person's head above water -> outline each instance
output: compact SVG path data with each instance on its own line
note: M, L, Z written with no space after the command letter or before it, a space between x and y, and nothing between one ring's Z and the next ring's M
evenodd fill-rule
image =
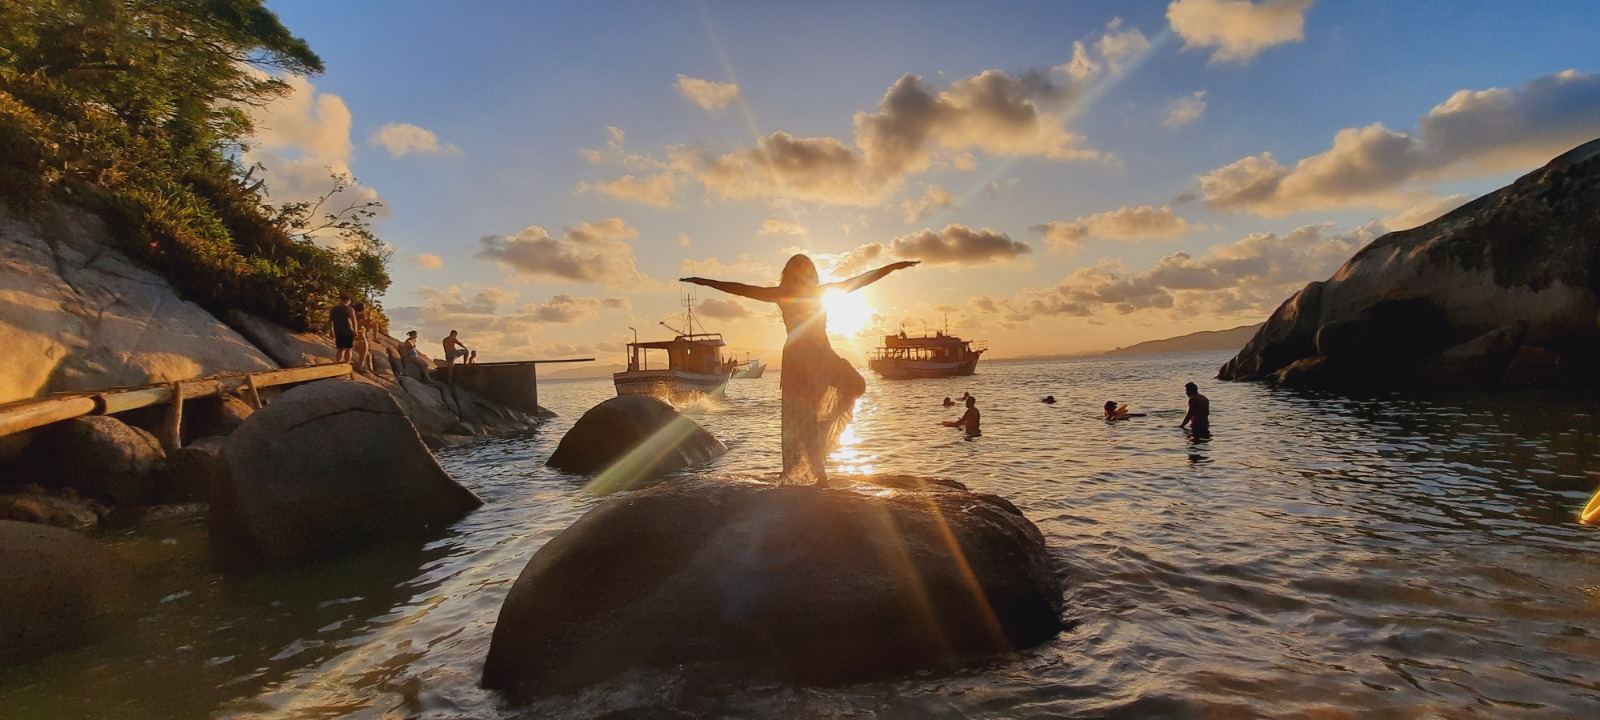
M1108 412L1116 411L1117 405L1116 401L1109 400L1104 403L1104 409Z
M1196 384L1192 382L1187 382L1184 387L1186 394L1193 395L1198 393L1198 388Z
M974 407L976 403L976 399L975 396L967 395L966 398L966 407L970 408Z
M797 254L790 258L782 270L780 284L784 286L815 286L819 284L818 274L814 263L807 255Z

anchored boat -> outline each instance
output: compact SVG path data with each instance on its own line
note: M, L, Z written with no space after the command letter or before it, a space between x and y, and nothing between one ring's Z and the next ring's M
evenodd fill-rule
M885 336L883 344L869 355L869 368L884 378L897 379L946 377L972 375L981 354L988 349L985 341L968 341L939 330L931 336L910 337L903 331L898 334Z
M751 359L747 357L744 362L739 362L733 359L729 359L725 361L732 379L756 379L761 378L767 366L758 358Z
M672 340L644 342L635 341L627 344L628 361L627 370L612 374L618 395L653 395L669 401L698 394L722 392L730 376L730 368L722 362L721 349L726 343L720 333L694 332L695 321L692 315L692 299L685 299L685 325L682 331L663 323L659 324L676 333Z

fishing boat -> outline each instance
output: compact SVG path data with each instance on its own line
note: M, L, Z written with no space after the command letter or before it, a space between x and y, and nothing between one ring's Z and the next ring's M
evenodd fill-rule
M934 378L972 375L982 353L987 350L987 342L965 340L942 331L936 331L934 335L909 336L902 330L899 334L885 336L882 346L872 351L869 357L869 368L884 378L893 379Z
M627 344L628 365L625 371L614 373L613 378L618 395L654 395L670 402L702 394L723 392L730 375L730 369L724 363L720 351L726 344L721 334L706 332L702 326L696 333L696 323L692 314L693 298L685 298L684 328L680 330L664 323L659 323L676 334L671 340L639 342L635 330L635 341Z
M758 358L752 359L747 357L744 363L731 359L724 362L728 365L731 379L756 379L761 378L767 366Z

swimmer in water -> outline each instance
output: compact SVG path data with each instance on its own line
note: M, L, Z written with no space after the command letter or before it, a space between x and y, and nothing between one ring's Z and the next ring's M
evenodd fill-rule
M1104 406L1104 419L1108 421L1126 420L1131 418L1146 416L1142 413L1129 413L1126 405L1120 405L1115 401L1107 401Z
M944 398L942 403L944 407L950 407L956 404L949 396Z
M1046 404L1056 404L1056 399L1051 395L1047 395L1040 401Z

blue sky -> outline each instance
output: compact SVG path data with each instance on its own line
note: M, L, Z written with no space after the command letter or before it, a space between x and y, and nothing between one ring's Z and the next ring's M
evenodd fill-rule
M435 338L454 328L494 359L590 355L615 360L629 325L645 330L678 312L679 276L693 274L770 284L790 251L803 247L840 275L905 258L924 262L836 308L837 332L867 347L874 332L945 322L960 335L988 340L994 357L1085 352L1188 332L1258 322L1304 281L1323 278L1377 233L1418 224L1600 134L1600 68L1592 37L1600 9L1590 2L1385 2L1350 0L950 3L555 3L267 2L328 66L263 117L257 150L276 200L314 192L322 165L349 170L388 207L378 230L397 249L386 305L396 323ZM700 290L703 321L734 347L776 358L783 330L769 310Z

